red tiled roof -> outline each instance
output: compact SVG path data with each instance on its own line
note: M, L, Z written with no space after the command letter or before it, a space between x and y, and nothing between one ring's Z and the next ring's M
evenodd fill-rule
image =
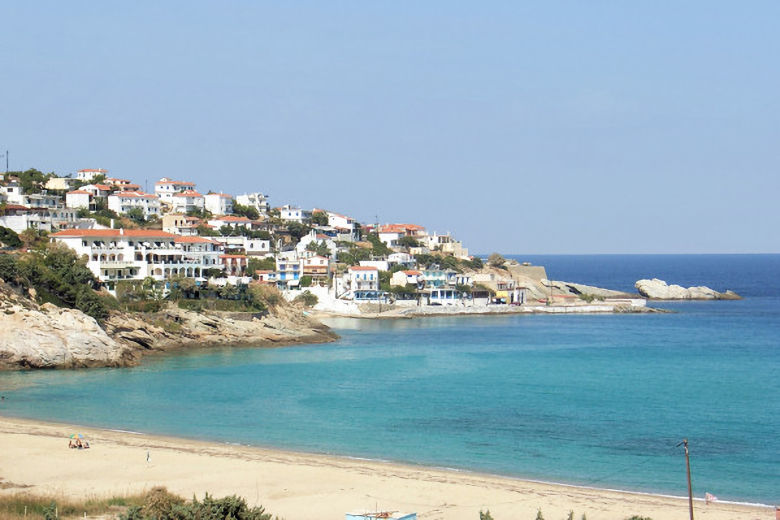
M66 196L67 195L74 194L84 194L91 195L91 193L87 191L83 190L72 190L74 191L67 192Z
M379 225L379 232L390 233L397 233L413 231L420 231L426 229L422 226L413 224L388 224L384 225Z
M158 196L154 194L148 194L141 192L128 191L126 192L121 192L111 196L123 197L140 198L147 198L158 199Z
M413 270L406 270L402 272L408 276L418 275L416 276L422 275L422 273L421 271Z
M49 235L55 237L117 237L122 236L136 238L176 238L178 235L158 230L128 229L65 229Z
M232 196L228 194L222 193L210 193L206 195L217 195L224 198L228 198L232 199Z
M222 259L228 259L232 258L239 259L245 259L248 257L245 255L238 255L224 254L219 256Z
M103 184L95 184L91 185L88 185L97 188L100 190L105 191L110 191L112 188L112 186Z
M191 190L187 190L174 194L174 196L179 197L202 197L204 196L195 191Z
M352 266L348 268L350 269L348 270L359 271L378 271L378 268L373 266Z

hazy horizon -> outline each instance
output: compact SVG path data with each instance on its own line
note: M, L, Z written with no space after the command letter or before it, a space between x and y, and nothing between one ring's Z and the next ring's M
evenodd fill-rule
M534 251L526 254L777 254L780 248L774 233L780 214L775 195L780 187L780 116L777 23L780 3L764 1L744 5L716 2L634 4L558 2L542 5L492 1L478 6L440 2L417 4L341 2L292 4L191 2L108 4L44 2L6 5L0 58L5 79L0 90L0 153L10 150L10 170L33 168L65 175L83 168L107 168L111 175L150 185L163 176L196 182L199 191L264 192L273 206L325 207L367 222L415 222L432 231L451 232L474 253Z

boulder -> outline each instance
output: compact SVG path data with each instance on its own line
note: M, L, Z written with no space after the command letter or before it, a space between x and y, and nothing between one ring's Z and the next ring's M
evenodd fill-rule
M723 294L705 286L695 286L687 288L675 284L669 285L664 281L656 278L639 280L634 284L640 295L649 299L660 300L712 300L741 299L741 297L732 291L727 291Z

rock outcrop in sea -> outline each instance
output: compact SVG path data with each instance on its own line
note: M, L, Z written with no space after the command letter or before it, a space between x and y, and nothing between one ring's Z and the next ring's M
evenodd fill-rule
M656 278L639 280L634 284L640 295L649 299L658 300L731 300L742 299L739 295L729 290L722 293L705 286L694 286L687 288L675 284L669 285L664 281Z

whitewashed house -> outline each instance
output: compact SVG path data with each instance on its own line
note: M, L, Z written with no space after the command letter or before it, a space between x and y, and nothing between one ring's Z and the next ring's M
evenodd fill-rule
M242 216L228 215L214 218L208 220L208 225L218 230L220 227L227 226L235 228L241 227L250 229L252 221L246 217Z
M85 209L89 209L91 200L91 196L90 192L83 190L74 190L67 193L65 197L66 199L66 207L69 208L79 209L83 208Z
M225 249L233 250L240 249L244 251L247 256L267 256L270 252L270 240L264 239L256 239L240 235L238 236L222 236L212 237L212 239L222 244Z
M209 193L204 196L204 201L205 209L215 215L229 215L233 213L233 199L231 195L220 193Z
M269 207L268 200L268 196L258 192L239 195L235 198L235 203L244 206L252 207L262 214L267 214Z
M133 208L139 208L143 213L144 218L147 219L152 215L159 216L161 213L161 204L158 196L153 194L148 194L140 192L117 192L107 197L109 209L119 214L125 214Z
M348 269L348 276L349 286L352 292L361 291L379 291L379 283L378 268L371 266L350 266Z
M398 271L393 274L390 281L390 286L400 286L402 287L408 285L422 286L424 283L424 277L422 272L418 270L406 270L404 271Z
M102 169L82 169L77 172L76 177L79 180L85 182L90 182L96 177L103 175L107 175L108 170Z
M163 176L159 181L155 183L155 194L160 198L161 202L172 206L174 202L174 195L186 191L195 191L195 183L183 181L177 181Z
M171 207L173 212L178 213L187 213L193 211L201 211L204 209L205 199L200 193L192 190L185 190L172 195L172 202Z
M285 221L302 223L304 220L310 216L310 212L307 212L298 207L293 206L289 205L284 205L279 209L280 213L280 218Z

